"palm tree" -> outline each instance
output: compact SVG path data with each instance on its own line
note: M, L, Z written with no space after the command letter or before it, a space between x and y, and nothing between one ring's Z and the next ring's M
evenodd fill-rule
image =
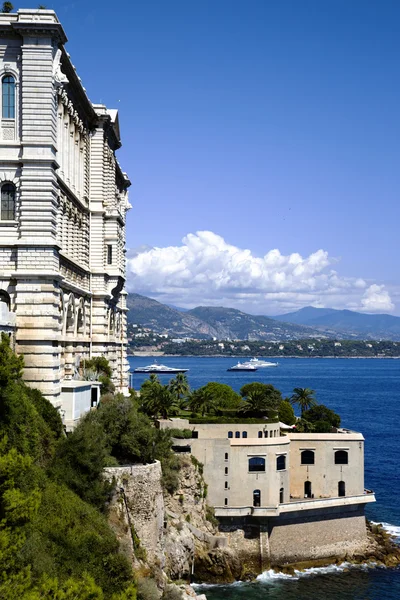
M240 406L239 411L245 413L265 414L268 410L270 408L264 392L261 390L254 389L254 390L249 391L242 405Z
M204 388L200 388L192 393L189 398L188 405L192 412L199 413L203 416L208 413L216 409L214 397L211 391Z
M151 382L148 380L142 384L140 397L143 411L150 416L157 418L160 414L163 419L168 419L171 415L176 414L177 410L176 400L168 388L168 386L164 386L159 383L159 381L155 381Z
M315 406L317 402L314 396L315 391L309 388L294 388L293 394L290 398L291 403L299 406L301 412L301 416L307 410Z
M167 419L172 415L176 414L177 410L177 406L176 399L167 386L161 386L157 396L157 408L159 413L160 411L162 419Z
M190 392L190 387L186 375L183 373L178 373L176 377L170 380L169 385L169 389L174 396L176 400L177 405L181 408L185 407L187 403L187 397Z

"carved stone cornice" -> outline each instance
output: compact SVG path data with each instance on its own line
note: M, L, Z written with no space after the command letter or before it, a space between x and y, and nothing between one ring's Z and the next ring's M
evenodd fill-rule
M12 28L15 32L21 36L50 37L61 44L65 44L67 41L67 37L60 23L42 23L35 21L30 22L12 22L7 26Z

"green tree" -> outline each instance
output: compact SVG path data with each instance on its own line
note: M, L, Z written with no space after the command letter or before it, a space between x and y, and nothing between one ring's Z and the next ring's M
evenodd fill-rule
M332 427L340 427L341 419L339 415L324 405L320 404L312 407L308 410L303 413L303 417L308 421L315 424L318 422L324 422L328 423Z
M190 387L188 382L187 377L184 373L178 373L175 378L171 379L169 383L169 389L175 399L176 405L180 407L184 406L187 402L187 398L190 392Z
M291 425L295 424L296 420L295 414L292 406L289 401L285 399L280 403L278 411L279 420L287 425Z
M176 398L167 385L165 386L161 385L158 380L154 381L147 380L142 384L140 393L141 407L146 414L157 419L161 415L162 419L167 419L172 415L176 414L178 409Z
M52 456L54 451L56 435L39 413L36 406L44 413L44 406L50 404L38 392L35 396L36 403L32 402L33 393L22 380L23 359L15 355L10 346L9 338L3 334L0 343L0 439L6 437L7 441L6 449L15 448L22 454L31 456L36 463L44 465L48 463ZM40 395L40 402L36 401Z
M209 382L199 390L204 390L211 393L213 400L216 409L226 409L231 410L238 409L240 405L241 401L241 397L233 390L231 386L217 382Z
M196 390L190 395L188 405L190 409L193 413L200 413L203 417L206 413L215 412L216 408L215 399L213 394L211 390L206 388L204 385L203 387Z
M1 12L4 13L11 13L14 8L14 7L11 2L7 1L3 3Z
M103 428L96 417L95 413L88 413L79 423L73 432L59 442L50 470L51 475L58 481L65 484L82 499L102 509L109 494L109 486L103 479L103 469L109 461L108 441Z
M89 359L85 359L83 362L83 376L90 380L98 380L101 384L101 396L114 393L115 387L111 380L112 374L112 369L107 359L103 355Z
M244 385L240 390L240 394L244 400L240 408L240 411L245 413L249 416L263 416L276 414L282 400L282 396L280 391L270 384L265 384L257 382Z
M317 404L315 397L315 391L310 388L294 388L293 392L294 392L290 399L291 403L298 406L301 411L301 415L303 418L303 413L309 409Z

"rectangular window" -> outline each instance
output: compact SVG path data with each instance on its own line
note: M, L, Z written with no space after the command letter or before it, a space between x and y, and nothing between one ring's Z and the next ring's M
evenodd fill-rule
M110 245L107 245L107 264L110 265L112 264L112 257L113 259L112 253L113 255L112 249L113 251L112 245L108 244Z
M228 467L225 467L225 475L229 474L228 473Z
M229 499L225 498L224 505L227 506L228 504L228 500Z

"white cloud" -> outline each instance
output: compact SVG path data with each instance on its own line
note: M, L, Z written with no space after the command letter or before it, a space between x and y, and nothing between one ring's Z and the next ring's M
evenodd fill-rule
M391 312L395 307L388 292L383 285L373 284L366 290L361 300L362 310L366 312Z
M389 294L383 286L367 284L363 279L342 277L330 267L336 262L325 250L320 249L306 257L296 253L285 256L277 249L270 250L262 257L256 257L247 249L242 249L227 243L221 236L209 231L200 231L195 234L189 233L182 241L182 245L162 248L142 248L128 259L128 290L157 297L160 301L187 307L201 305L218 305L231 306L257 314L277 314L309 305L321 307L348 308L373 312L394 309Z

